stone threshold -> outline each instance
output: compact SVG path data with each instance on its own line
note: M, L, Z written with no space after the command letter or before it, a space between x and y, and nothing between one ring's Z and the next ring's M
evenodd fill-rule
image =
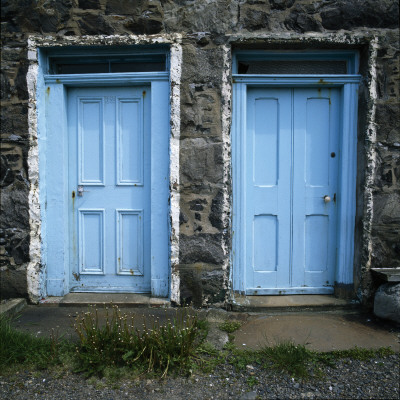
M232 311L250 312L280 312L303 311L320 311L351 310L358 309L360 306L359 301L340 299L332 295L296 295L274 296L270 295L260 296L245 296L243 295L235 294L230 301L230 304Z
M119 307L170 307L170 301L165 298L157 298L153 297L149 294L121 293L70 293L62 297L50 297L43 299L39 302L39 305L44 306L75 307L87 307L93 305L99 306L108 305L108 306L115 305Z

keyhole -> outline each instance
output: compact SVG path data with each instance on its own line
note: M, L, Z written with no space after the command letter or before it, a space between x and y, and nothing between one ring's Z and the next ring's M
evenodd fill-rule
M335 152L332 152L331 154L331 158L335 158L336 155Z

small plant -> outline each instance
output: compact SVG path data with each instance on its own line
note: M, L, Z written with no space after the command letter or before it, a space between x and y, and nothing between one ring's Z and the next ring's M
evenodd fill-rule
M257 385L259 383L257 378L254 376L249 376L247 379L247 383L251 390L255 385Z
M241 327L241 323L237 321L225 321L225 322L219 325L219 329L228 333L229 334L233 333Z
M61 364L60 357L62 353L66 353L71 351L71 345L64 341L60 341L57 335L53 332L51 338L37 338L28 333L18 331L12 327L11 322L8 318L0 316L0 368L7 368L17 364L28 364L38 368L45 368L51 365Z
M83 372L88 376L96 374L102 376L107 367L122 367L126 366L147 373L161 373L164 378L169 370L182 371L188 371L193 357L197 348L206 336L206 325L198 320L197 316L189 314L186 310L178 312L173 320L169 320L163 325L156 318L151 326L147 326L145 320L140 329L134 327L134 317L129 318L126 314L122 315L118 307L114 305L111 316L107 308L105 324L100 325L97 310L84 313L74 326L79 338L79 344L75 350L79 365L77 370Z
M208 342L203 342L197 350L197 354L196 363L203 372L208 373L214 371L215 368L225 362L225 357L224 353L216 349L213 345Z
M303 345L298 345L290 341L284 341L272 347L266 347L262 349L261 354L262 354L273 363L273 367L277 369L286 371L291 375L296 377L303 378L308 376L308 372L307 368L310 362L315 360L314 352L310 351Z
M356 347L346 350L337 350L326 353L325 354L329 357L336 359L349 358L355 360L365 361L375 357L383 357L395 354L395 352L389 347L383 347L376 349L367 349Z

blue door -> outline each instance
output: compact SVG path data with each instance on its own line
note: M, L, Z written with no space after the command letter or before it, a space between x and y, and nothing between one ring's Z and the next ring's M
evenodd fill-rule
M82 88L70 89L68 95L69 199L70 291L150 292L150 114L150 87L119 87L117 88Z
M244 173L244 186L245 272L246 294L333 293L336 262L337 221L337 209L340 198L338 186L340 106L340 90L327 88L250 88L247 92L247 104Z

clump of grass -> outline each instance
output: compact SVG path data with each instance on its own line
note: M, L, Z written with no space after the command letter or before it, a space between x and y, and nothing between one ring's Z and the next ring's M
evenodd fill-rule
M274 368L285 371L291 375L300 378L304 378L308 376L308 367L310 363L315 361L315 353L307 348L303 345L298 345L290 341L283 341L272 347L265 347L261 350L261 354L271 361Z
M60 341L54 331L51 338L37 338L28 333L18 331L12 327L10 319L0 315L0 369L6 369L18 364L31 365L32 367L42 369L52 365L60 364L63 353L71 351L71 345L64 341Z
M246 381L247 381L247 383L250 388L251 389L259 383L257 378L254 376L252 375L248 377Z
M368 360L375 357L383 357L395 354L395 352L389 347L383 347L376 349L367 349L356 347L346 350L337 350L326 353L326 355L331 357L334 359L350 358L350 359L363 361Z
M195 315L191 315L185 310L176 313L176 317L163 324L156 318L149 327L144 321L140 329L134 327L134 316L128 318L127 314L122 315L118 307L114 306L110 315L107 308L105 324L100 325L97 310L84 313L74 326L79 338L79 343L76 349L78 364L77 370L83 372L88 376L95 375L102 375L107 367L129 367L145 373L155 373L165 377L168 371L187 372L190 368L191 362L196 350L206 335L206 327Z
M226 321L219 325L219 329L228 333L229 334L233 333L241 327L241 322L235 321Z
M212 372L219 365L223 364L225 361L225 354L215 348L212 344L208 342L204 342L198 347L196 354L196 364L200 369L202 371L206 373Z

